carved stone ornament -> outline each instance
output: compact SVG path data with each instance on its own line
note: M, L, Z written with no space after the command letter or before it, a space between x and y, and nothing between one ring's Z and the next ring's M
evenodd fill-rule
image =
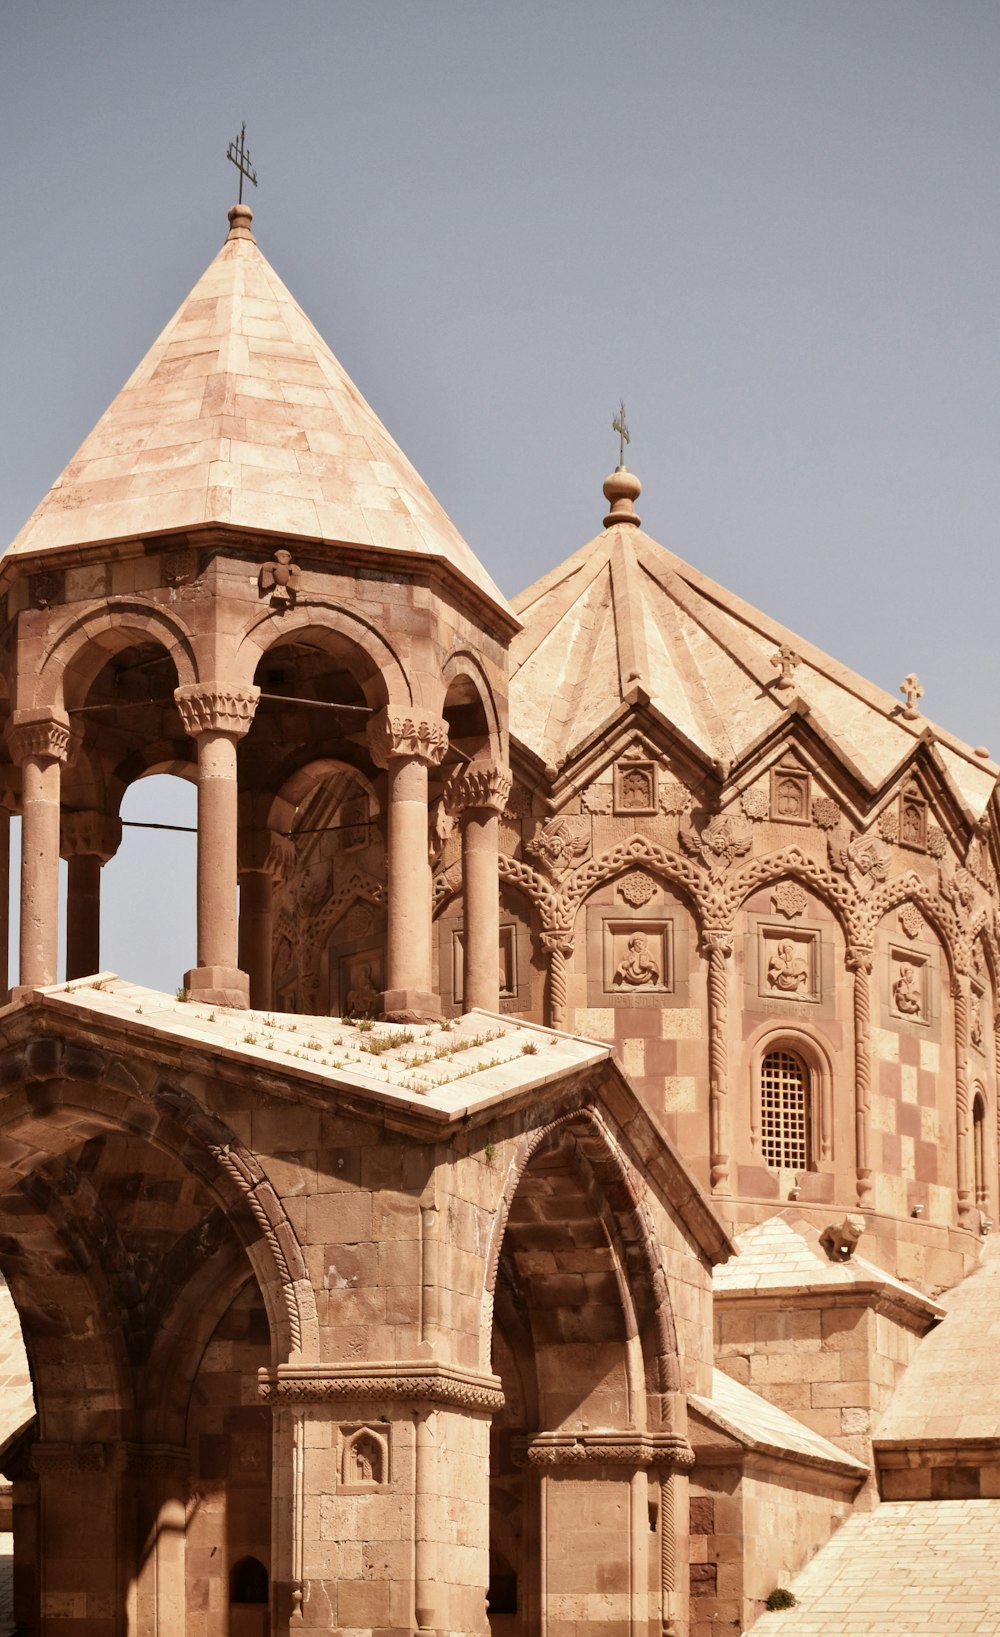
M613 799L613 791L611 785L592 784L584 789L581 794L581 804L586 812L593 814L607 814L611 812Z
M184 684L175 689L174 696L185 732L194 738L205 732L223 732L241 738L250 728L261 691L256 685L247 688L237 689L210 684Z
M807 894L797 882L791 881L779 882L773 891L771 897L773 908L778 912L789 918L803 914L808 904Z
M754 822L758 822L767 818L770 808L770 798L768 788L763 784L757 784L744 790L740 799L742 809L747 818Z
M878 820L879 833L887 843L895 843L899 838L899 816L895 806L886 807L879 815Z
M650 876L640 870L633 870L622 877L618 884L618 890L624 900L631 905L638 908L648 903L657 891L657 886Z
M43 610L63 601L65 575L60 570L44 570L29 576L29 602L34 609Z
M518 1442L515 1448L515 1463L546 1467L582 1465L586 1464L623 1466L634 1469L660 1467L687 1470L694 1464L694 1452L686 1439L673 1433L622 1430L595 1432L562 1432L546 1433Z
M196 552L188 548L176 548L163 553L161 560L161 573L164 586L174 588L189 584L197 577L198 561Z
M525 845L525 852L536 859L552 878L557 879L565 874L577 864L588 851L590 843L588 837L577 834L566 818L554 817L544 821Z
M884 881L888 874L891 855L888 848L881 842L870 836L855 833L844 847L831 836L828 843L828 849L831 868L846 875L858 898L867 897L876 885Z
M819 1242L831 1261L842 1262L851 1259L858 1243L866 1228L866 1218L857 1214L847 1214L839 1224L831 1224L820 1234Z
M415 716L393 711L386 708L368 722L367 731L369 748L375 764L385 769L392 758L418 759L430 766L438 766L442 760L448 745L448 728L443 719L430 716Z
M459 1407L494 1412L504 1409L505 1399L500 1379L428 1360L414 1361L373 1361L360 1365L279 1365L276 1370L260 1373L258 1391L261 1400L276 1405L312 1402L406 1400L453 1405Z
M122 822L117 816L96 810L64 811L60 815L60 853L63 858L75 856L96 856L105 864L116 854L122 840Z
M752 842L752 825L742 814L728 813L712 817L700 835L694 829L681 829L680 840L686 851L701 857L713 878L723 874L735 859L749 852Z
M939 868L940 888L942 895L950 901L957 914L962 917L968 914L972 907L975 898L976 884L974 878L966 869L958 867L947 876L943 868Z
M291 552L283 548L275 551L273 559L262 566L258 579L259 595L269 597L272 608L280 612L295 606L300 575L300 569L293 561Z
M531 813L531 797L529 791L521 783L513 781L504 811L504 816L510 819L520 819Z
M660 782L659 791L659 804L661 811L671 816L678 816L690 810L693 804L693 795L686 785L677 781L665 780Z
M927 849L932 856L939 859L943 857L947 849L947 838L944 831L936 826L930 826L927 833L926 843Z
M903 932L911 939L916 939L922 936L926 929L924 918L916 905L911 902L906 902L900 907L898 915L899 924Z
M14 762L20 766L28 757L44 758L61 762L67 760L72 739L72 731L67 718L51 714L33 716L29 713L15 712L13 719L6 729L6 741Z
M451 812L473 809L486 809L501 813L506 805L513 784L509 768L493 761L469 764L448 782L443 795L444 803Z
M820 797L813 802L813 820L821 829L832 830L838 825L840 817L840 810L838 804L831 797Z
M642 751L637 748L626 754L616 766L614 789L614 811L623 815L651 815L657 811L657 769L655 763L642 757Z
M340 1489L349 1491L355 1489L369 1490L384 1485L389 1477L390 1426L386 1423L344 1427L340 1429L341 1452L339 1482Z
M973 835L970 840L965 859L966 869L984 886L989 890L991 883L991 864L988 841L983 835Z

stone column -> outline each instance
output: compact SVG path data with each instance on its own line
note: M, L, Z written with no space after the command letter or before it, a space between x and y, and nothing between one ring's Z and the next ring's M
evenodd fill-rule
M432 992L432 883L428 843L428 768L441 762L448 743L447 726L440 718L408 717L384 710L368 724L369 747L375 763L388 771L388 923L386 989L381 1002L384 1017L400 1021L433 1021L441 1016L440 996Z
M237 745L252 723L259 694L257 687L238 690L211 683L182 685L174 693L185 730L196 742L198 757L197 965L185 974L185 984L192 998L214 1005L245 1007L249 1004L249 978L237 965Z
M19 985L14 991L15 997L38 986L52 984L57 980L58 936L58 884L61 765L67 758L72 737L68 717L61 711L40 712L16 711L7 729L7 742L14 760L22 770L22 816Z
M11 791L0 790L0 1005L5 1004L9 997L9 925L10 903L10 813L18 811L18 802Z
M731 930L705 929L702 944L709 961L708 986L709 1066L710 1163L711 1190L713 1194L727 1196L730 1192L730 1141L728 1093L728 963L733 951L733 934Z
M871 975L873 967L873 951L870 945L854 943L847 950L846 966L854 974L854 997L855 1122L857 1203L862 1208L868 1207L872 1190L870 1154L871 1052Z
M265 830L240 834L238 849L239 920L238 937L238 959L240 968L248 974L250 1004L253 1009L267 1011L273 1007L272 965L273 947L273 885L283 878L290 859L294 863L294 848L289 838L279 833Z
M955 1035L957 1169L957 1210L959 1225L970 1230L973 1226L973 1193L970 1183L969 1148L970 1144L969 1121L970 1110L968 1076L969 1020L969 978L966 972L955 972L951 982L951 993L954 1005Z
M499 817L509 798L512 780L508 768L494 762L473 763L450 781L444 796L449 811L460 813L464 920L463 933L463 1010L479 1007L494 1012L499 1011Z
M39 1442L32 1448L31 1461L39 1481L39 1543L42 1632L54 1631L65 1622L86 1631L89 1637L119 1637L124 1625L122 1616L130 1578L126 1535L131 1532L129 1510L122 1505L122 1471L113 1446L103 1443L78 1444Z
M568 990L567 983L567 964L574 951L574 942L570 935L557 932L546 932L541 935L540 941L550 958L547 992L547 1025L557 1031L567 1029Z
M66 979L71 980L100 972L101 867L116 853L121 842L122 828L121 819L97 810L63 811L60 822L60 853L68 862L66 961Z

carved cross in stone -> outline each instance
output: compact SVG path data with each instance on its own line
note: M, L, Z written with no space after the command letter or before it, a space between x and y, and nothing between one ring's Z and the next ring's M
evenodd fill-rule
M237 167L240 175L238 203L242 203L242 196L244 177L256 187L257 183L256 173L250 163L250 156L245 144L245 123L243 121L239 138L237 142L231 142L227 149L227 159Z
M624 401L620 400L619 412L612 419L612 429L619 433L620 445L620 456L619 465L624 467L624 453L625 445L630 443L630 432L627 425Z
M924 695L924 689L915 673L909 673L900 685L899 691L904 695L905 704L902 714L908 721L917 718L920 714L915 702Z
M783 644L772 657L772 663L778 667L780 673L776 681L775 686L780 689L787 689L793 686L793 673L795 668L800 661L797 653L787 644Z

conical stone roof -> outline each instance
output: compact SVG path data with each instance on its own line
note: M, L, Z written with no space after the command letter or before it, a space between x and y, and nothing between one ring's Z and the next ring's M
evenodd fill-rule
M523 628L511 644L510 716L517 737L546 763L558 764L606 727L625 702L650 703L705 761L732 768L794 708L800 708L820 734L847 756L872 790L881 786L932 730L923 716L905 717L903 704L693 568L642 530L632 504L640 492L639 480L621 467L604 485L611 504L603 532L512 601ZM934 727L934 748L966 808L977 817L985 808L997 778L997 766L953 736ZM784 687L775 655L785 647L794 659Z
M470 548L258 248L251 230L250 207L237 205L230 213L231 230L222 248L13 542L8 555L19 556L214 525L440 559L509 617L510 607Z

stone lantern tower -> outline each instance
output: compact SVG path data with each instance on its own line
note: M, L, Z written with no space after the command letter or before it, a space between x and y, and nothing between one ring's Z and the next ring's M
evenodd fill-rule
M169 771L197 779L198 791L197 953L183 981L191 996L214 1004L271 1006L272 881L286 862L294 814L326 783L342 793L330 827L349 809L385 848L384 965L367 979L385 1016L416 1019L438 1013L432 969L428 802L444 793L465 830L468 885L465 954L469 1004L497 1005L497 814L507 790L506 650L517 620L484 569L262 255L252 234L250 208L237 205L223 247L15 540L1 569L7 804L22 811L20 990L56 982L58 859L69 857L68 978L99 969L100 872L120 841L119 807L129 784L149 773Z

